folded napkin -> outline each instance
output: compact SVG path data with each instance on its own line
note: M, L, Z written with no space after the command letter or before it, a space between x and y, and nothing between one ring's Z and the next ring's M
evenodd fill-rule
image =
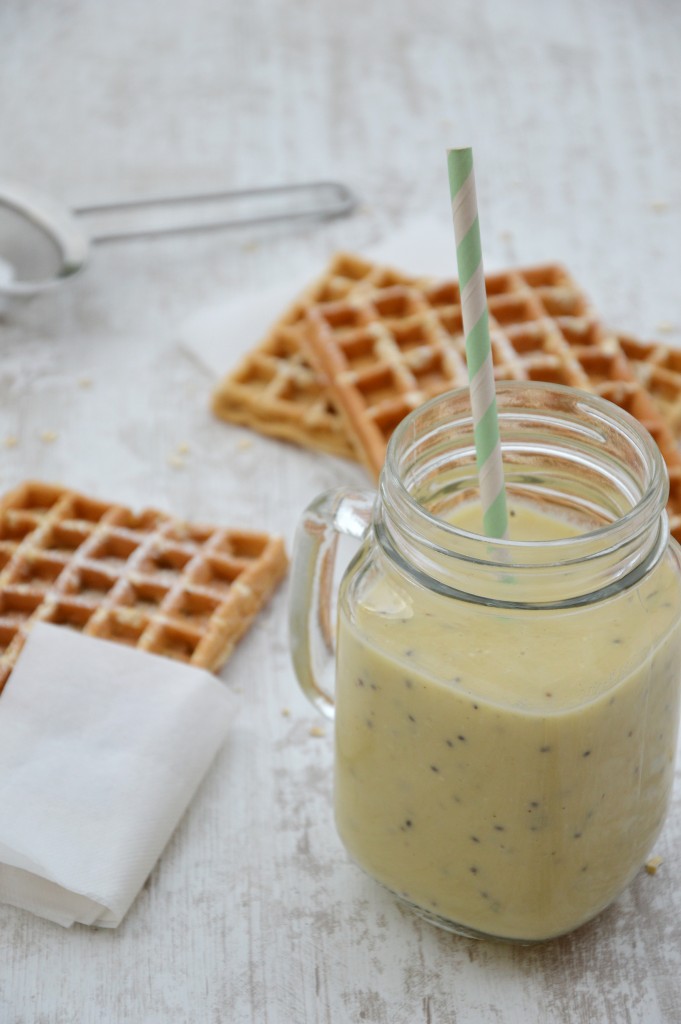
M64 627L40 623L33 629L0 699L0 900L69 927L75 922L115 928L124 917L180 819L227 733L233 700L218 679L200 669L121 645L76 633Z

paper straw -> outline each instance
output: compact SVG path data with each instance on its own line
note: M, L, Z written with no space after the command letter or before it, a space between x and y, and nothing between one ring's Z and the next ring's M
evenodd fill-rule
M472 154L471 148L448 150L448 168L453 215L472 414L484 532L488 537L503 538L507 536L508 522L491 347Z

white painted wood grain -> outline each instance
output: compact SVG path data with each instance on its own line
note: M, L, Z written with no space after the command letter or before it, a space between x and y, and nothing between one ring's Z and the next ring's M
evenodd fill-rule
M352 220L292 231L270 229L96 248L86 274L58 291L10 309L0 321L0 483L3 488L32 473L136 504L151 502L196 518L260 523L291 538L299 511L320 489L365 480L357 467L260 439L213 421L206 409L212 380L175 343L176 326L200 306L284 279L334 250L368 244L418 213L450 219L444 150L462 141L474 144L483 240L489 262L563 259L613 324L650 337L662 321L676 326L667 339L681 341L681 85L678 68L681 8L663 0L567 0L562 3L380 0L192 0L33 3L7 0L0 7L0 170L75 205L113 197L333 176L346 181L362 195L363 209ZM129 915L118 931L64 930L11 908L0 907L0 1021L4 1024L102 1024L118 1020L151 1024L346 1024L500 1024L665 1024L681 1019L681 781L658 851L665 861L654 878L643 873L608 912L573 936L532 950L455 939L412 918L349 863L334 833L331 812L331 736L310 736L316 717L296 690L286 651L284 587L223 674L243 705L230 739ZM167 461L184 441L191 445L185 469L173 469ZM225 337L225 370L239 340Z

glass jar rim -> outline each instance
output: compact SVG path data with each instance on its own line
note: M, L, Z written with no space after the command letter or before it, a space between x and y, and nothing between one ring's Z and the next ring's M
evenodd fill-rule
M503 381L496 384L497 403L502 431L501 446L504 451L503 420L508 411L523 408L531 415L540 416L543 407L539 404L511 404L518 395L549 395L581 414L580 427L589 421L595 428L600 421L614 426L630 446L639 452L648 470L647 484L639 497L629 510L611 521L566 538L540 540L495 539L463 529L430 512L410 491L401 476L398 463L415 423L430 417L435 409L458 405L461 409L460 421L471 420L470 395L467 387L443 393L418 406L398 424L389 441L380 486L384 507L387 499L443 536L464 540L476 563L505 565L522 563L522 554L540 547L548 555L545 564L563 565L573 560L558 553L576 552L587 543L599 543L602 550L615 542L615 535L639 531L663 513L669 489L666 465L657 444L642 424L627 412L599 395L556 383L532 381ZM503 556L493 557L492 548L505 550ZM575 554L574 561L580 561L582 556ZM513 552L521 561L516 563Z

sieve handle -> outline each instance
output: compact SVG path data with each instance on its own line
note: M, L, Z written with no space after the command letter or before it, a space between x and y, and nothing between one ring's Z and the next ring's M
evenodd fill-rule
M331 181L316 181L307 183L145 198L109 202L79 207L72 212L81 217L128 213L133 216L150 211L167 210L175 213L185 208L195 213L195 209L218 204L225 212L207 220L194 219L184 222L155 224L144 226L98 231L90 234L90 241L98 243L173 234L184 234L264 224L282 223L298 220L327 219L349 215L357 205L357 198L345 184ZM239 208L254 202L258 205L255 212L238 212Z

